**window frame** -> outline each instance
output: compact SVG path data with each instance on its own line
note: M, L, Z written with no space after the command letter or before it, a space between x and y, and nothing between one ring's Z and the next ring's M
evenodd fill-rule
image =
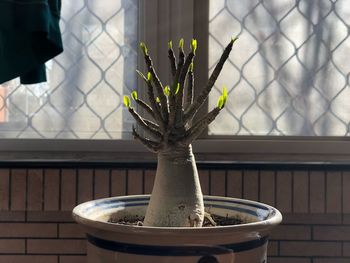
M206 161L252 162L315 163L348 163L350 160L350 138L332 138L324 137L320 138L278 137L268 137L240 136L235 138L231 138L199 139L193 143L193 149L197 160ZM0 161L14 161L19 160L36 161L53 160L58 162L63 161L85 161L98 162L129 161L137 159L139 161L152 161L156 160L156 155L150 152L138 142L133 140L86 140L62 139L58 140L44 139L0 139Z
M350 138L344 137L318 137L266 136L231 136L209 135L206 130L198 141L194 142L193 147L197 160L210 161L265 162L312 163L345 163L350 161ZM150 0L146 1L139 1L139 17L140 21L139 32L139 39L147 43L151 52L154 63L160 77L170 76L168 61L164 57L167 52L167 43L171 38L175 41L181 38L190 39L194 36L198 41L200 46L197 52L196 64L201 66L195 66L196 80L196 92L205 85L208 75L208 58L207 54L208 46L208 34L209 24L204 22L209 19L209 0ZM125 140L49 139L0 139L0 160L14 161L19 160L38 161L53 160L58 162L63 161L84 161L99 162L129 160L152 161L156 160L156 155L149 153L147 149L134 140ZM145 70L143 59L139 55L138 64L140 70ZM199 114L203 114L209 109L206 101ZM138 84L141 88L143 83L138 79ZM140 96L145 95L139 89Z

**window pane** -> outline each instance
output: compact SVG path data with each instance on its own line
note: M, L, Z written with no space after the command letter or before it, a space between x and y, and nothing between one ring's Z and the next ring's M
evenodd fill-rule
M350 65L348 61L350 50L349 26L350 22L350 6L346 0L331 1L327 0L279 0L259 1L219 0L210 2L209 72L212 71L225 45L231 37L239 34L239 39L235 44L230 58L216 84L215 90L211 94L209 101L210 107L215 107L222 85L226 85L229 90L229 101L223 112L209 128L210 135L279 135L302 136L349 136L350 108L350 92L349 79Z
M1 138L67 138L80 139L125 138L130 135L132 120L122 106L122 96L136 87L136 78L135 71L137 60L137 0L132 0L63 0L61 27L65 51L59 56L47 63L48 82L36 85L19 85L18 80L13 80L0 86L0 124Z

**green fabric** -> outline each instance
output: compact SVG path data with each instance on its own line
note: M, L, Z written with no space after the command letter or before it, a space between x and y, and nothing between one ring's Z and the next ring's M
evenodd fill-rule
M59 25L61 4L61 0L0 0L0 84L20 76L22 84L32 84L46 81L45 67L44 63L56 56L63 51L61 35Z

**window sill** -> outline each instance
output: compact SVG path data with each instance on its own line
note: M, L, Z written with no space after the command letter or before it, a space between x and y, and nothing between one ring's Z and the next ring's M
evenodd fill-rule
M298 163L343 163L345 164L350 162L350 141L348 138L316 137L305 138L291 137L240 137L223 138L225 137L195 141L193 148L197 160L202 161L250 162ZM0 139L0 159L4 161L45 161L62 162L66 161L83 162L120 162L137 161L141 162L148 161L156 161L156 155L147 151L141 144L133 140L53 140L31 139Z

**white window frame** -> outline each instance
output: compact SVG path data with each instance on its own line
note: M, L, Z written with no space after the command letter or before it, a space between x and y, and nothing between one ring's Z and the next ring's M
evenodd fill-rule
M307 137L275 136L209 136L206 131L203 136L195 142L193 146L197 159L210 161L265 162L275 162L302 163L307 162L326 163L342 163L350 161L350 137ZM205 22L208 17L209 0L151 0L143 1L139 0L139 15L140 23L139 34L140 40L146 42L150 50L157 71L161 78L170 75L167 57L167 43L171 38L175 42L181 38L190 39L194 36L198 41L200 46L197 51L196 66L196 85L197 89L205 84L208 73L207 51L208 47L208 26ZM34 161L50 160L61 161L67 160L82 161L126 161L137 160L144 161L156 159L156 155L150 153L139 143L133 140L80 140L30 139L0 139L0 160L5 161L27 160ZM141 70L145 70L143 60L140 55L138 63ZM202 112L209 107L204 104ZM143 85L140 80L139 87Z

